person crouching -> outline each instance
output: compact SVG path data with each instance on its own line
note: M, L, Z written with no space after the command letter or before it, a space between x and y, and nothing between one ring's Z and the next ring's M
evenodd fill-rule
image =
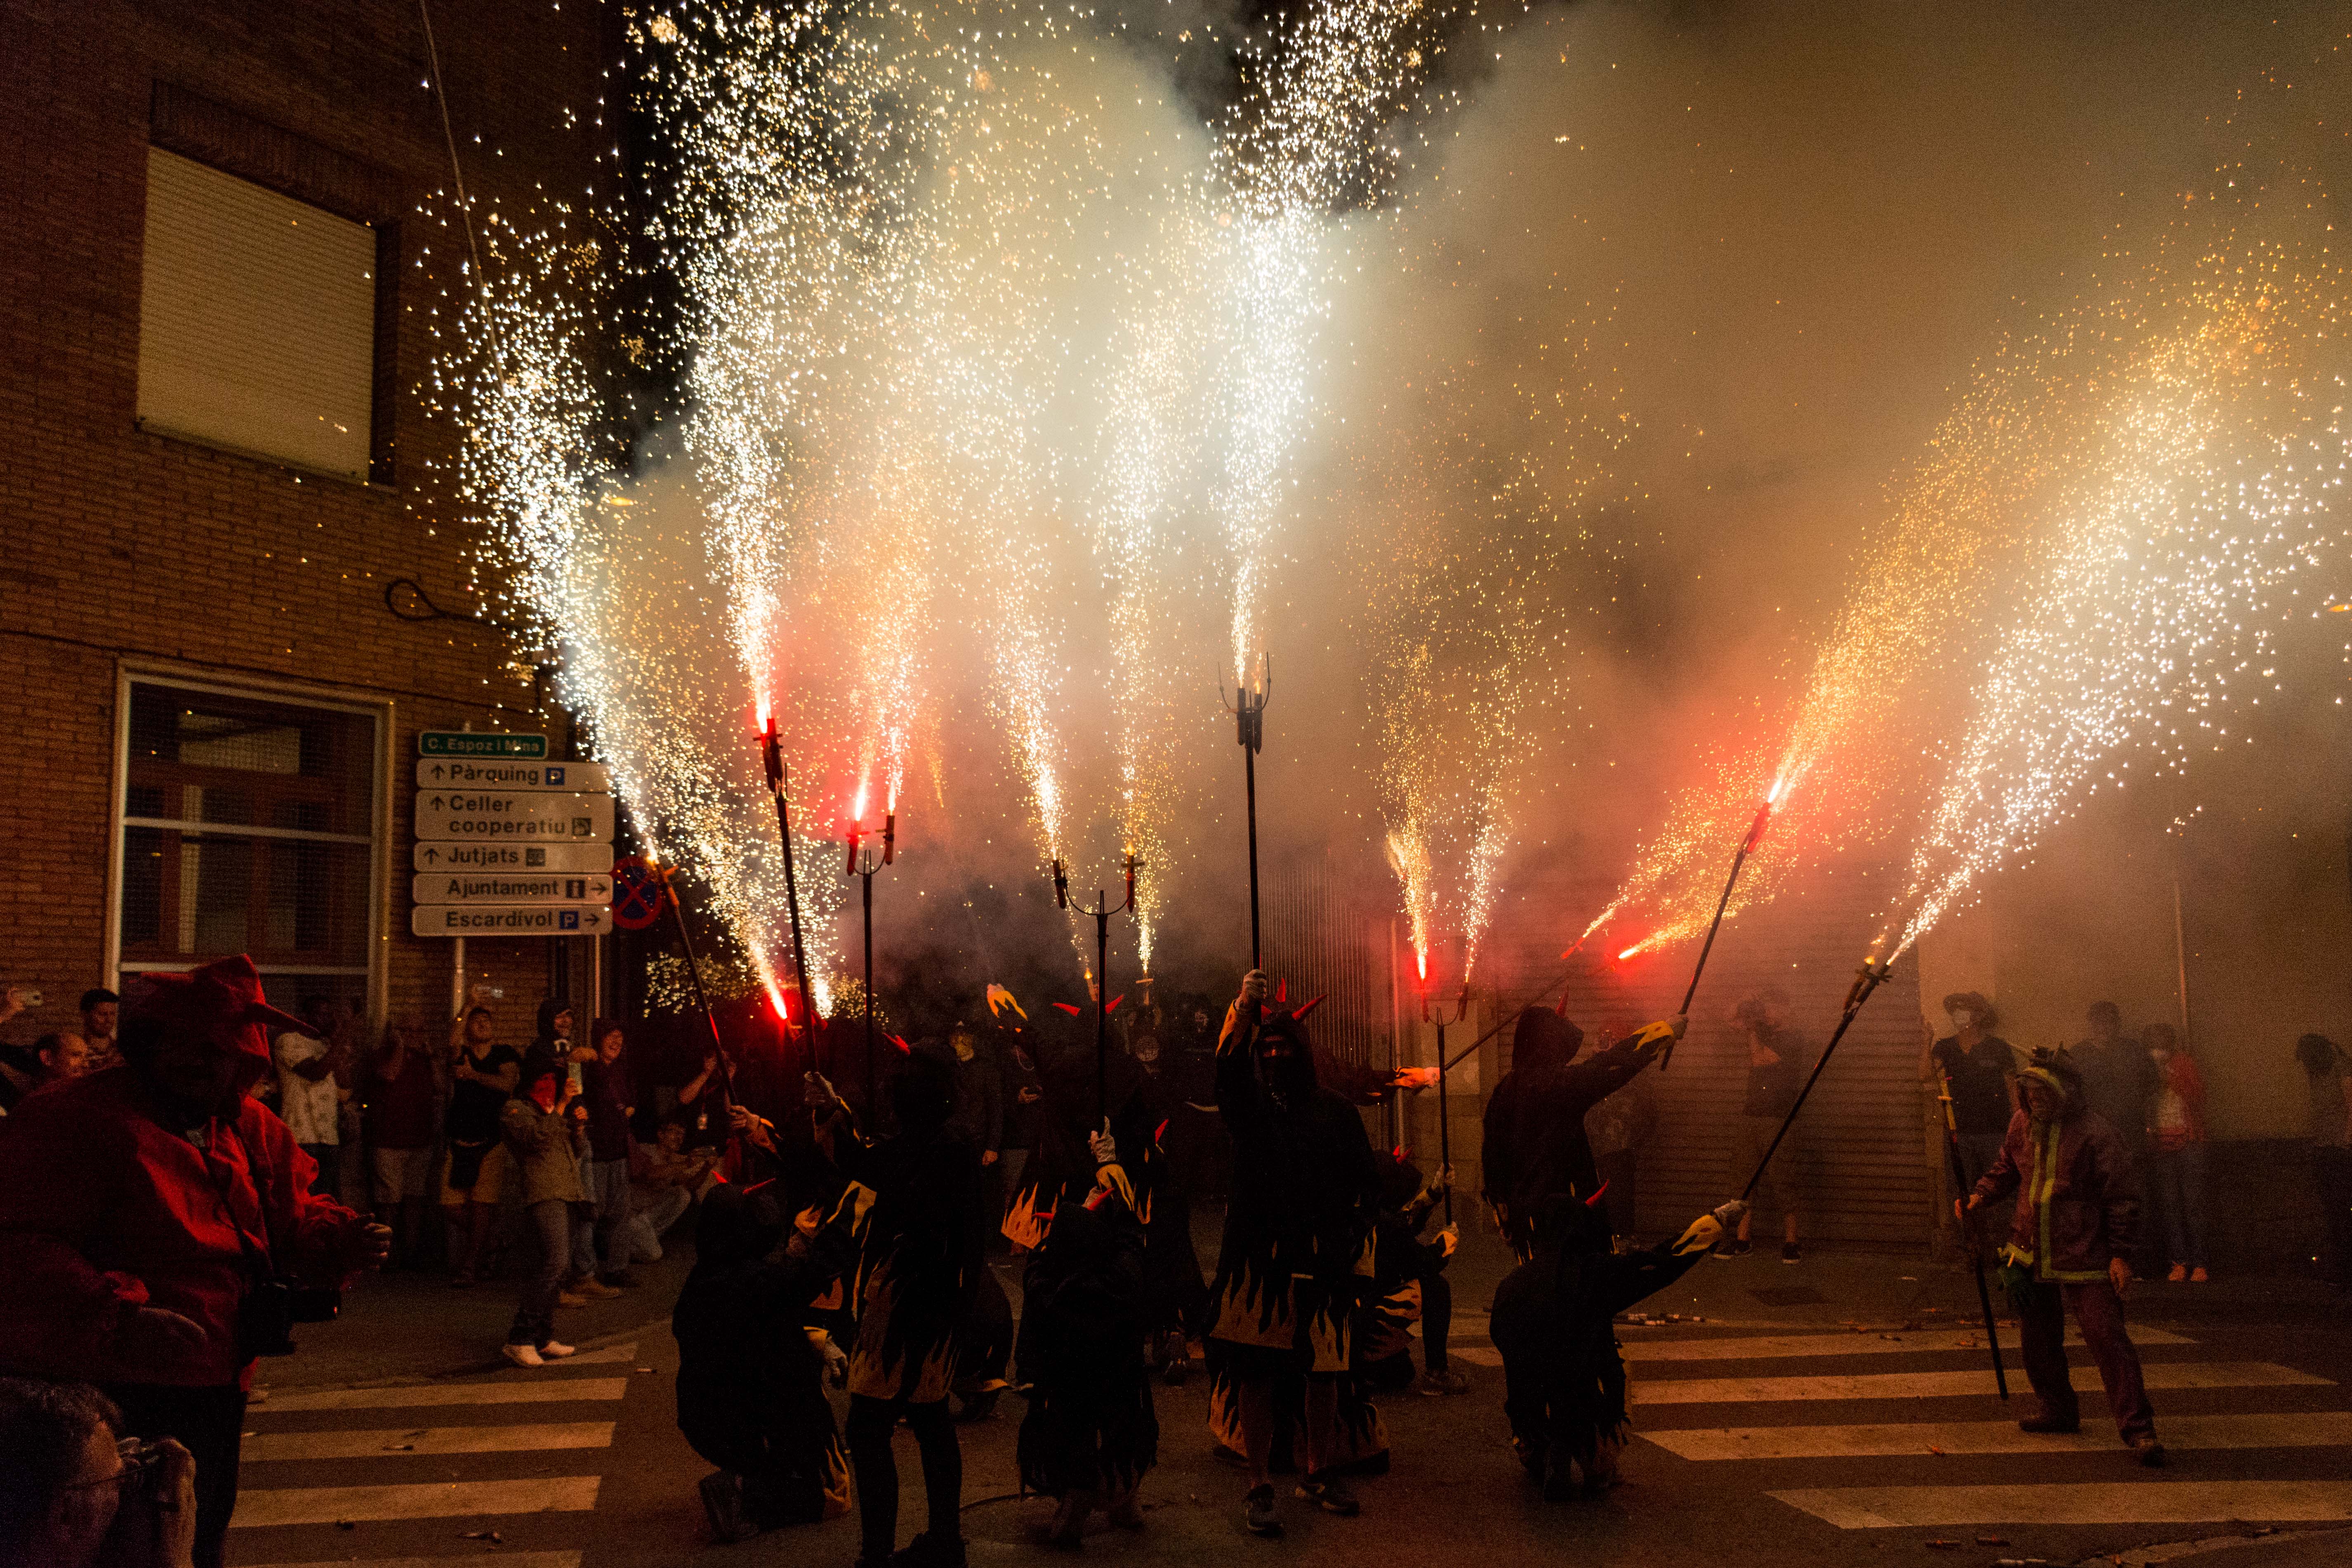
M690 1447L719 1469L698 1484L713 1537L724 1543L744 1540L764 1530L839 1517L850 1502L848 1464L823 1385L829 1373L837 1382L847 1358L821 1330L804 1326L813 1301L856 1260L857 1243L849 1224L866 1191L852 1184L825 1213L803 1211L781 1258L772 1256L786 1231L771 1183L747 1190L721 1184L705 1200L696 1230L697 1258L674 1307L672 1327L681 1355L677 1388L678 1425Z

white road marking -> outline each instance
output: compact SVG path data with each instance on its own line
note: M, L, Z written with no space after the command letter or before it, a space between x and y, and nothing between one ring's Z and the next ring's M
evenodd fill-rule
M435 1455L610 1447L616 1424L609 1421L468 1426L303 1432L262 1434L244 1441L241 1457L245 1463L260 1463L399 1457L404 1454Z
M611 1401L622 1399L627 1385L626 1378L538 1378L495 1383L438 1384L279 1394L266 1405L249 1410L257 1417L277 1413L403 1407Z
M237 1528L522 1514L552 1511L586 1511L593 1510L602 1479L592 1475L507 1480L328 1488L241 1490L232 1525Z
M2143 1481L2084 1484L1900 1487L1779 1490L1767 1494L1843 1530L1948 1526L1997 1523L2049 1525L2250 1521L2352 1521L2352 1482L2267 1480L2202 1482L2173 1481L2151 1478Z
M1924 1352L1985 1351L1981 1329L1950 1329L1907 1331L1888 1337L1878 1332L1669 1340L1624 1343L1623 1357L1629 1363L1643 1363L1911 1353ZM2161 1330L2135 1327L2131 1333L2136 1345L2184 1345L2196 1342ZM2012 1331L2001 1335L2004 1357L2014 1362L2018 1344ZM2078 1346L2083 1342L2079 1334L2069 1334L2066 1343Z
M1969 1371L1711 1379L1639 1379L1632 1385L1631 1398L1637 1405L1853 1400L1965 1396L1995 1393L1990 1367ZM2267 1363L2158 1363L2144 1366L2145 1385L2152 1389L2222 1388L2265 1386L2333 1386L2330 1380ZM2071 1369L2074 1387L2094 1392L2102 1388L2096 1366L2076 1365Z
M1926 1455L1936 1449L1948 1456L2097 1451L2117 1453L2121 1447L2109 1422L2073 1435L2033 1435L2020 1431L2013 1421L1674 1429L1638 1432L1640 1437L1687 1460L1712 1461ZM2175 1449L2278 1448L2352 1445L2352 1412L2321 1412L2168 1416L2158 1427L2167 1447Z

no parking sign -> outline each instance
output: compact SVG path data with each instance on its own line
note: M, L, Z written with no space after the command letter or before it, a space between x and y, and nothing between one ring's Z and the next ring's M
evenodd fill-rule
M667 896L665 872L644 858L634 856L618 860L612 868L611 919L617 929L635 931L648 929L659 920Z

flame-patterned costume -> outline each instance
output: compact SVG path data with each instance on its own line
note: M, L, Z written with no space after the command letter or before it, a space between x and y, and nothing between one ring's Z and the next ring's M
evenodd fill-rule
M1587 1489L1598 1489L1612 1481L1626 1424L1626 1378L1612 1321L1616 1315L1676 1279L1706 1257L1724 1232L1713 1214L1697 1217L1671 1245L1613 1255L1605 1217L1573 1195L1557 1195L1534 1217L1538 1251L1496 1287L1490 1325L1493 1342L1504 1359L1507 1411L1521 1461L1553 1498L1568 1494L1570 1461L1582 1468Z
M856 1258L856 1230L874 1194L852 1184L823 1209L812 1208L800 1216L800 1236L783 1258L771 1258L785 1229L771 1184L748 1191L722 1184L706 1197L697 1229L697 1258L674 1307L672 1327L681 1352L676 1396L680 1431L698 1454L737 1480L745 1511L761 1529L832 1518L846 1512L850 1500L848 1463L823 1386L824 1363L806 1329L810 1304Z
M1057 1211L1050 1232L1032 1258L1025 1275L1019 1358L1031 1386L1028 1412L1020 1427L1017 1452L1024 1487L1059 1499L1073 1491L1090 1493L1107 1504L1129 1495L1156 1460L1159 1430L1141 1344L1148 1314L1144 1227L1114 1184L1095 1205L1069 1197Z
M1533 1005L1520 1014L1513 1037L1513 1066L1496 1085L1485 1112L1482 1159L1485 1191L1507 1241L1522 1263L1535 1255L1537 1215L1553 1197L1574 1194L1591 1196L1600 1186L1584 1123L1585 1113L1656 1059L1675 1037L1671 1026L1657 1023L1581 1061L1573 1060L1583 1038L1581 1029L1549 1008Z
M941 1126L910 1125L898 1136L870 1146L851 1139L839 1145L838 1157L846 1175L875 1192L856 1280L857 1328L850 1360L848 1391L864 1397L923 1404L944 1400L953 1373L957 1331L979 1289L985 1219L978 1154L968 1143Z

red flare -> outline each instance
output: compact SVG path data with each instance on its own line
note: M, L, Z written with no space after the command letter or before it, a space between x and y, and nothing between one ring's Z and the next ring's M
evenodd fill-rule
M902 1037L892 1033L887 1037L899 1051L903 1055L910 1056L912 1048L908 1042Z

